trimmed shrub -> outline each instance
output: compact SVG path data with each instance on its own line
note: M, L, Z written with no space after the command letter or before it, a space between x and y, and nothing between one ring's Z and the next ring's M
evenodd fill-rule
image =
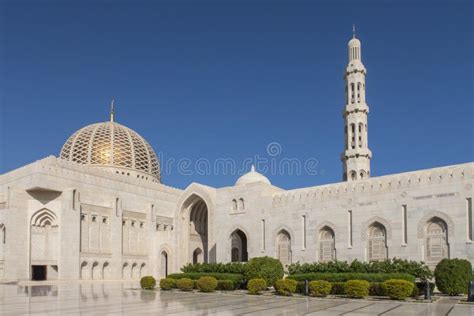
M392 299L403 300L408 297L412 295L414 286L414 283L404 280L399 280L391 279L393 280L388 280L383 282L382 285L383 291L385 295L390 297Z
M244 269L245 263L235 262L229 263L200 263L192 264L190 263L182 267L181 271L185 273L225 273L240 274L244 274Z
M188 278L193 280L197 280L202 277L204 276L208 276L213 277L218 280L231 280L236 286L244 281L244 279L243 275L239 274L223 273L176 273L168 275L169 278L179 279L184 278Z
M265 279L267 286L273 286L275 281L282 278L284 274L283 266L279 260L274 258L266 257L257 257L251 259L245 266L245 270L244 274L247 280L257 278L261 278Z
M288 271L290 275L298 274L317 273L404 273L412 275L417 278L424 279L429 279L432 277L432 273L428 266L423 262L412 261L394 258L382 261L362 262L355 260L350 263L350 264L345 261L335 261L299 264L299 262L292 264L288 266Z
M267 288L267 285L265 279L261 278L255 278L250 280L249 280L247 284L248 293L256 295L261 294L259 293Z
M297 281L290 279L281 279L276 281L275 280L274 287L278 295L287 296L292 296L292 294L296 292L297 285Z
M302 281L307 280L311 281L316 280L325 280L329 282L345 282L351 280L365 280L369 282L382 282L391 279L401 279L413 282L415 281L415 277L409 274L395 273L386 274L382 273L309 273L307 274L302 274L292 275L288 276L289 279L293 279L297 281Z
M160 286L161 290L170 290L174 288L176 288L176 280L172 278L164 278L160 280Z
M414 285L413 291L411 296L414 298L418 298L420 296L425 294L425 292L426 282L424 281L420 282L415 282L415 287ZM435 284L434 282L429 282L430 292L430 293L432 296L434 292Z
M442 259L437 265L434 272L436 285L439 290L444 294L447 294L452 296L460 294L467 294L468 286L468 281L471 280L473 275L471 263L467 260L463 259Z
M367 296L368 297L370 284L365 280L350 280L346 282L345 283L344 288L344 292L348 297L355 298L363 298Z
M382 283L380 282L372 282L374 283L370 283L369 291L369 295L372 296L384 296L384 292L382 287Z
M344 295L345 293L345 288L344 290L345 284L345 282L331 282L332 287L331 292L330 294L337 295Z
M145 276L141 278L140 283L142 289L154 289L156 285L156 281L154 277L152 276Z
M309 288L309 294L312 296L321 297L325 297L331 293L332 286L330 282L323 280L316 280L318 281L313 281L309 282L308 286Z
M202 276L197 282L198 289L203 292L213 292L217 287L218 282L216 278L209 276Z
M188 278L182 278L177 280L176 281L176 287L181 290L184 291L190 291L193 289L194 285L194 281Z
M233 281L229 280L218 280L217 289L218 290L226 291L230 291L235 289L235 285L234 285Z

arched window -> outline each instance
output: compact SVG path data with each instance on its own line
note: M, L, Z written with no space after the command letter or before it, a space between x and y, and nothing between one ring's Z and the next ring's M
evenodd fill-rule
M354 83L351 83L351 103L355 103L355 87Z
M334 231L330 228L326 226L320 230L319 237L319 260L323 262L326 261L331 261L335 259L335 236Z
M364 170L361 170L360 173L360 179L362 179L366 178L366 174Z
M243 198L240 198L239 201L239 209L241 210L245 209L245 206Z
M290 235L287 231L283 230L282 230L278 233L277 238L277 256L283 265L284 266L291 264L291 240Z
M441 219L437 217L434 217L428 221L425 228L425 236L426 258L427 264L435 266L441 259L449 257L449 253L447 233L447 226L445 222Z
M385 227L381 224L376 222L371 225L368 229L368 255L369 261L378 261L387 259L386 231Z
M164 249L161 253L161 276L166 278L168 274L168 254Z
M232 202L232 210L235 211L239 208L238 207L236 199L233 199Z
M352 180L356 180L357 174L355 171L351 171L350 174L351 181Z

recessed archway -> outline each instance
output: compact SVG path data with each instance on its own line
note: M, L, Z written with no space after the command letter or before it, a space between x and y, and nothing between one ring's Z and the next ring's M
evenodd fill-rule
M231 261L234 262L247 262L248 260L247 237L245 233L241 230L240 229L236 229L231 235Z

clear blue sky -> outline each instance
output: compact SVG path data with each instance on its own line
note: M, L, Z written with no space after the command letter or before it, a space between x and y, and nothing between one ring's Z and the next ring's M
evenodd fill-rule
M266 147L270 142L279 142L283 151L277 158L318 159L317 174L267 174L273 183L284 188L296 188L340 181L342 175L340 157L343 147L343 73L347 60L346 46L354 22L361 42L363 62L368 70L367 97L371 111L369 117L369 145L373 153L372 176L381 175L473 161L473 57L473 6L472 1L348 1L81 1L19 1L0 3L0 47L1 139L0 174L49 155L58 155L62 145L75 130L92 123L107 120L111 97L116 99L117 121L139 132L165 160L187 158L194 162L199 159L233 158L239 165L245 158L257 155L267 158ZM182 175L173 168L163 173L163 183L184 188L193 181L219 187L233 184L238 176L232 174Z

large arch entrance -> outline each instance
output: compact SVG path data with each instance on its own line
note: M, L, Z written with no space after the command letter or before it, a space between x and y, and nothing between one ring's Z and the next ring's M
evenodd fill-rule
M202 199L198 199L191 207L189 218L189 244L191 252L188 258L188 262L199 263L206 263L209 261L208 254L208 209L206 203Z
M236 229L231 235L231 261L234 262L246 262L248 261L247 238L246 234L241 230L240 229Z
M30 235L30 248L31 280L37 280L56 279L58 276L58 227L56 215L51 211L47 209L42 209L35 213L31 218Z

